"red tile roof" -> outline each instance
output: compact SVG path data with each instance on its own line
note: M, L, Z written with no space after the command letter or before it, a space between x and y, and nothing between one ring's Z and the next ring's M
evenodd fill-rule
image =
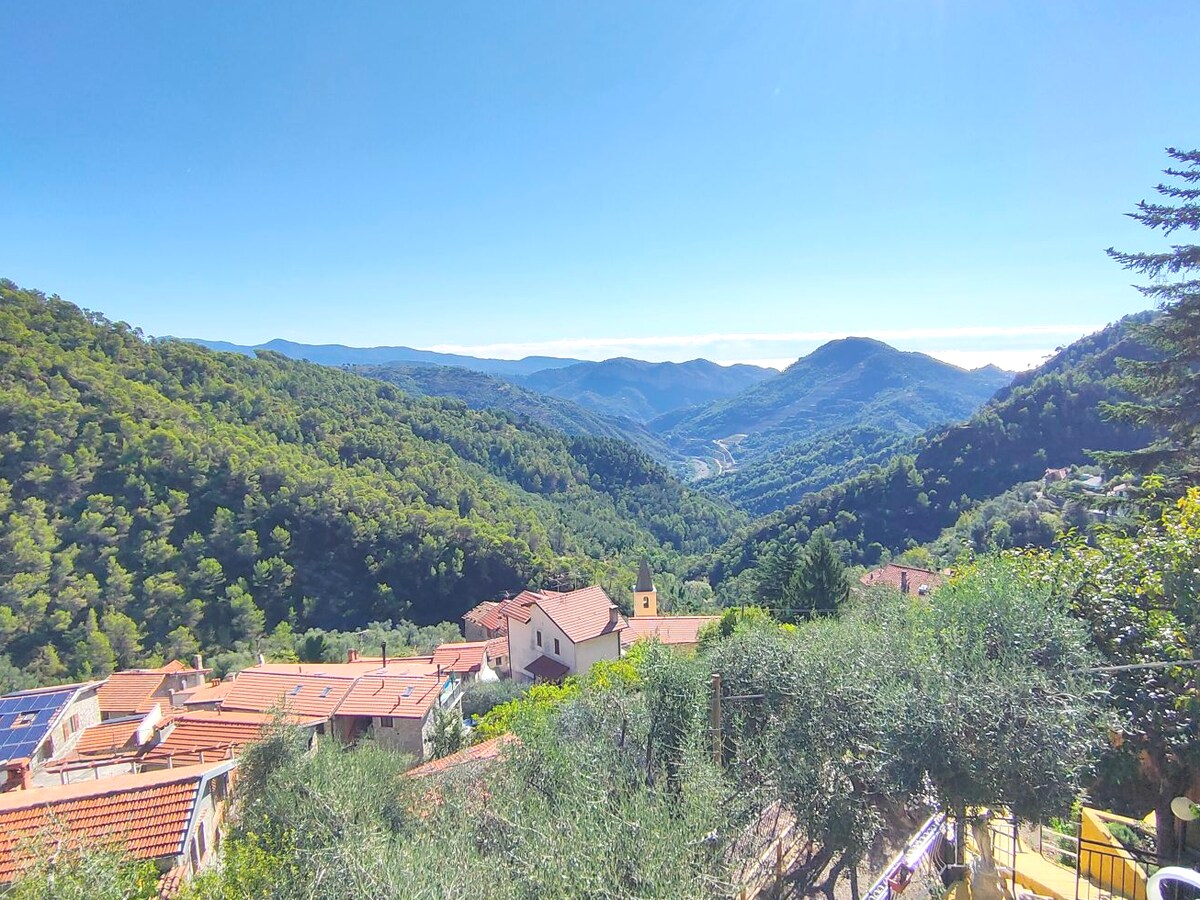
M477 641L443 644L435 649L432 658L433 665L440 667L442 671L463 674L481 671L490 641Z
M487 653L489 660L500 659L507 659L509 656L509 640L507 635L502 635L487 641Z
M553 681L562 678L570 671L567 666L545 655L541 655L525 666L525 671L536 678Z
M496 629L503 624L503 619L499 614L500 602L494 601L483 601L463 615L464 620L474 623L489 631Z
M135 735L144 718L141 715L117 719L113 719L90 726L83 730L71 754L72 758L91 757L104 757L136 752Z
M423 718L439 697L445 680L435 675L414 677L365 675L358 679L336 711L337 716L387 716L403 718Z
M408 771L406 775L417 778L435 775L464 765L475 764L482 764L493 761L499 758L505 746L516 742L517 738L511 734L504 734L442 758L431 761Z
M97 694L101 712L105 714L129 714L137 712L147 712L157 703L165 708L170 705L166 697L153 697L161 689L168 674L157 670L130 670L113 673L98 690Z
M273 717L268 713L224 711L194 711L175 718L165 739L145 753L142 758L147 762L165 762L169 758L174 766L202 763L200 756L203 751L205 763L209 763L235 755L245 745L260 739Z
M233 680L228 680L204 685L182 695L182 701L185 707L218 702L222 701L233 687Z
M947 576L940 573L913 567L890 564L884 567L865 573L860 579L860 583L868 586L882 584L892 587L897 590L904 590L906 584L908 593L917 594L923 585L930 590L938 588L946 581Z
M59 786L13 791L0 795L0 883L11 881L33 861L39 834L53 845L112 844L139 860L169 858L183 853L187 830L204 776L229 768L229 763L215 765L177 768L155 773L120 776Z
M626 647L638 639L653 637L665 644L681 645L697 643L699 630L708 623L716 621L721 617L713 615L702 616L635 616L627 620L627 629L621 633L621 644Z
M262 671L251 667L239 673L221 704L221 709L268 712L280 707L290 714L328 718L346 696L354 682L354 676L303 675L272 671Z
M620 632L626 627L624 619L603 589L597 585L562 594L544 594L533 601L563 632L574 644L606 634Z

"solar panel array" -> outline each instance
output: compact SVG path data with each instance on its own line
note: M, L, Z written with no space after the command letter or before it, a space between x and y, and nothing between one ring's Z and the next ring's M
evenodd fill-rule
M50 724L58 713L74 694L75 689L0 697L0 762L32 756L37 747L45 737ZM16 721L27 719L32 713L32 722L16 727Z

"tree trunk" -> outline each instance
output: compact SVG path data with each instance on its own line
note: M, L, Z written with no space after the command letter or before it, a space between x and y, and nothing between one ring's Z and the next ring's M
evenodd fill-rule
M1175 795L1173 791L1159 794L1155 808L1156 836L1156 850L1160 864L1168 865L1178 861L1178 850L1176 829L1177 825L1175 816L1171 808L1171 802Z

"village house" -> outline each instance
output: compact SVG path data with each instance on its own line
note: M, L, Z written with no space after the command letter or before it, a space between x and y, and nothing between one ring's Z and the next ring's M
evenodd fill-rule
M84 729L100 721L100 708L97 696L99 681L16 692L0 698L0 793L30 787L50 763L69 755L74 749Z
M523 681L556 681L572 674L584 672L600 659L618 659L621 654L621 633L627 628L625 619L601 587L593 586L565 593L527 591L518 596L525 599L519 604L506 604L505 613L508 623L511 677Z
M716 615L658 616L657 593L647 561L643 560L640 565L633 598L633 615L627 620L627 628L621 633L621 644L624 651L639 639L651 639L683 649L693 649L697 646L699 632L702 627L719 619Z
M176 704L176 698L203 685L210 670L202 668L201 658L197 656L191 669L177 660L157 668L124 670L111 674L100 687L97 694L102 719L119 718L148 713L157 704L164 712Z
M454 674L465 683L475 681L490 682L499 680L499 676L492 666L489 651L490 640L442 644L434 650L431 660L440 672Z
M861 576L860 583L865 586L884 585L894 588L903 594L912 594L924 596L941 586L947 579L947 574L914 567L890 564L868 572Z
M124 775L66 785L14 791L0 795L0 884L9 884L39 858L84 845L110 845L128 854L132 859L154 861L164 876L164 895L213 862L220 840L235 761L224 761L213 764L175 768L160 772Z

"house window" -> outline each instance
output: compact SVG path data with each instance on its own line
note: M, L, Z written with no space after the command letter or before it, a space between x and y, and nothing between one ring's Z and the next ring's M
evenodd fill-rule
M541 647L543 644L542 632L540 630L536 632L536 643L538 647Z
M204 823L202 821L199 825L197 832L197 840L200 860L203 861L206 855L206 847Z
M561 655L559 639L555 638L554 641L554 655Z
M644 597L642 603L643 601L643 608L648 610L649 606L649 599L648 597Z
M73 733L79 730L80 726L80 719L78 714L71 716L68 721L68 725L69 733Z
M393 717L389 716L385 716L379 718L380 727L389 729L393 727Z

